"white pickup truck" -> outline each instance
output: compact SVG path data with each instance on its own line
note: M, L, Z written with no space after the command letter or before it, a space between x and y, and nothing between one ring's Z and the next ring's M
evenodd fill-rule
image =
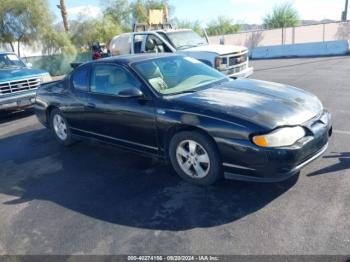
M175 53L180 53L196 59L216 69L230 77L234 78L241 77L249 77L253 72L253 68L249 66L248 48L242 46L226 45L211 45L206 40L190 29L177 29L179 30L170 29L166 30L160 30L140 32L124 33L113 38L110 43L109 49L113 56L127 54L172 52Z

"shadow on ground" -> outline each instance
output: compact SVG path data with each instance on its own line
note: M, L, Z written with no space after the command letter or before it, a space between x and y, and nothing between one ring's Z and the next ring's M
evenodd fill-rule
M342 171L340 170L350 169L350 152L338 152L340 153L335 152L331 154L323 157L325 159L333 159L335 158L339 160L340 161L335 164L331 165L316 171L307 175L308 176L314 176L327 174L333 172Z
M63 207L93 218L112 223L140 228L177 231L201 227L211 227L232 222L259 210L284 193L296 183L297 177L281 183L267 184L230 181L223 181L211 187L201 188L193 186L179 179L169 165L157 162L111 147L90 142L82 142L68 148L58 145L48 130L42 129L0 140L0 192L14 197L14 199L1 204L14 205L36 199L50 201Z
M17 120L30 116L34 114L34 112L33 108L27 108L29 109L18 111L9 112L3 111L5 112L0 112L0 124Z

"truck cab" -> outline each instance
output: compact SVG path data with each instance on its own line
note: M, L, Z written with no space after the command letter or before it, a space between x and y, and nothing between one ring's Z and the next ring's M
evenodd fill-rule
M45 71L36 69L30 69L31 65L23 62L15 53L9 52L0 52L0 111L7 111L20 109L31 106L34 102L36 90L40 85L42 83L51 81L51 77L49 73Z
M226 45L215 45L209 44L207 40L202 37L192 30L188 29L162 29L160 30L126 33L119 35L113 38L109 47L112 55L134 54L145 53L161 53L166 52L183 54L187 56L192 57L210 66L215 68L226 75L233 78L242 77L249 77L253 72L253 68L249 66L248 48L242 46Z

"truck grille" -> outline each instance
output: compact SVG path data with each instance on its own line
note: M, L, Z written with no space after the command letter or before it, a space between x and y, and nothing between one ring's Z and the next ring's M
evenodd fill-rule
M0 85L0 95L16 93L30 90L34 90L38 88L39 87L41 82L40 78L32 78L30 79L24 79L6 82L1 82Z
M232 66L237 65L243 63L247 61L248 54L247 53L242 55L237 56L233 56L229 57L229 66Z

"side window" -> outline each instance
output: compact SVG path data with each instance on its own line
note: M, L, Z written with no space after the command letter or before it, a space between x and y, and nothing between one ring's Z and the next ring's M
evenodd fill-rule
M142 53L142 43L144 42L145 36L146 35L141 35L143 34L137 35L138 34L134 35L134 52L135 54L140 53Z
M122 68L118 66L112 65L102 64L100 65L95 65L92 71L91 80L91 92L103 94L114 95L118 95L120 91L129 88L133 87L140 88L142 84L137 80L128 72Z
M167 46L161 39L154 35L150 34L147 38L145 48L147 53L158 53L171 52L171 51Z
M80 90L84 91L88 91L89 85L89 77L88 79L89 72L89 68L88 66L84 66L84 67L79 68L74 72L72 77L72 81L74 88Z

